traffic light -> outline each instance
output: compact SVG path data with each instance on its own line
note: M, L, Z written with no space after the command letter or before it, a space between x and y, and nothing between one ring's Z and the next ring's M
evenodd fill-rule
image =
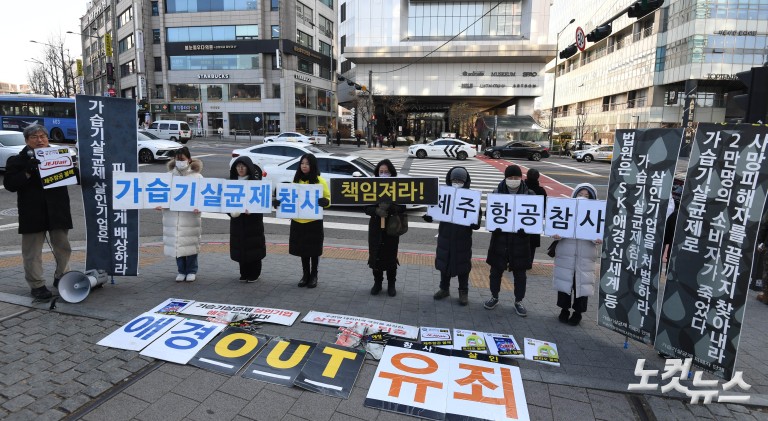
M559 56L560 59L567 59L574 55L578 50L576 45L572 44L564 49L564 50L560 51Z
M597 27L590 32L586 36L586 41L595 43L602 40L609 36L612 32L612 27L611 23L607 23L607 24Z
M114 74L114 67L113 63L107 63L106 65L106 69L107 83L111 85L112 83L113 85L115 81Z
M768 113L768 67L755 67L748 71L741 72L736 74L737 78L746 86L747 94L739 95L734 96L734 100L739 107L745 110L745 117L744 122L749 123L766 122L766 113Z
M629 18L641 18L662 6L665 0L638 0L628 7L627 12Z

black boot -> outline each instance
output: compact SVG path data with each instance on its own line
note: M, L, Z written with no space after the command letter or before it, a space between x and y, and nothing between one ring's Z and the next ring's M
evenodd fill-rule
M310 281L310 273L308 272L304 272L303 276L297 286L300 287L307 287Z
M370 291L371 296L372 295L378 295L381 290L382 290L383 276L383 272L374 270L373 272L374 280L374 284Z
M396 273L393 269L393 271L387 271L388 288L387 292L390 297L392 297L396 296L397 292L395 287L396 281Z
M580 322L582 318L582 316L581 312L575 311L574 311L570 318L568 320L568 324L572 326L577 326Z
M317 276L317 272L315 271L310 274L309 281L307 285L307 288L313 288L317 287L317 280L318 282Z

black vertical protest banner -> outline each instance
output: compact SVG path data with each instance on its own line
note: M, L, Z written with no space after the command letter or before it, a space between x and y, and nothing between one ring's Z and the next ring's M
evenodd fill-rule
M606 219L604 244L600 270L600 282L598 316L598 324L643 343L653 343L656 330L658 290L664 232L676 164L682 140L683 129L646 129L642 130L620 130L616 132L606 207Z
M733 376L746 303L747 291L757 234L768 186L768 162L766 158L766 147L768 143L768 125L723 125L707 123L699 125L695 137L684 186L670 256L670 264L663 298L655 348L665 354L678 358L693 358L693 364L727 380Z
M138 172L137 150L136 103L132 99L77 95L76 108L81 181L86 231L86 269L103 269L110 275L135 276L138 272L139 223L138 210L112 210L112 172Z
M366 351L362 349L354 349L328 343L320 343L313 351L294 381L295 386L318 393L347 399L350 395L355 382L365 360Z

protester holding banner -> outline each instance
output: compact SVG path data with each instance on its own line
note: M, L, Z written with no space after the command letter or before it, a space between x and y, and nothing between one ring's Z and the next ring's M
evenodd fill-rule
M377 295L382 289L383 277L386 270L388 285L387 294L392 297L396 296L396 281L398 261L397 256L399 244L399 236L387 234L386 225L387 220L397 214L401 214L406 211L404 206L395 204L390 199L374 205L365 206L365 213L370 216L368 231L369 254L368 263L373 272L374 284L370 291L371 295ZM396 169L389 159L384 159L377 164L374 173L374 177L397 177Z
M525 183L529 189L531 191L535 194L544 196L546 201L547 192L539 183L540 172L535 169L531 168L527 171ZM531 234L530 237L530 254L531 264L532 266L535 256L535 251L541 244L541 234Z
M19 153L8 158L3 183L6 190L17 193L17 203L19 219L18 231L22 236L22 256L26 281L31 289L31 295L36 299L50 299L52 294L45 285L42 262L42 248L47 234L56 264L54 275L54 287L58 287L58 281L64 273L69 271L69 262L71 254L71 248L68 238L68 231L73 228L68 191L66 186L44 189L38 166L40 162L34 155L34 150L49 147L48 134L43 125L31 124L23 130L26 145Z
M599 239L592 241L579 239L563 238L555 234L552 238L558 241L555 252L553 276L553 286L557 293L557 306L562 309L558 318L561 322L575 326L579 324L582 318L582 313L587 310L588 297L594 294L597 272L597 262L600 256L599 246L603 241ZM597 200L596 189L590 184L584 183L576 186L572 194L572 198ZM573 315L570 314L569 308L573 308Z
M515 302L515 312L522 317L527 316L527 311L522 302L525 296L527 279L526 270L531 269L530 242L530 236L521 229L517 232L504 232L497 228L492 234L486 261L491 266L489 278L492 297L484 303L484 307L489 310L495 308L499 302L498 295L500 290L502 273L507 269L513 273ZM533 194L522 180L522 170L516 165L510 165L505 170L505 179L500 182L494 193L505 194L516 194L520 195Z
M317 286L319 257L323 251L324 230L322 219L313 220L307 219L292 219L290 224L289 241L289 254L301 257L303 275L297 287L315 288ZM330 191L326 181L320 174L316 157L309 153L303 155L300 160L300 164L295 173L293 182L300 184L320 184L323 188L323 196L318 201L318 205L326 208L330 206ZM279 206L280 201L276 199L272 202L275 207Z
M159 207L155 208L162 211L164 251L165 256L175 257L178 270L176 282L195 282L198 269L198 255L200 248L200 240L202 231L201 224L201 214L196 208L193 212L185 211L173 211ZM169 173L176 177L188 177L203 178L201 173L203 166L202 160L192 159L190 151L187 147L182 147L176 151L175 157L168 162Z
M239 263L240 275L240 280L249 283L256 282L261 274L262 266L262 260L266 255L266 246L263 219L263 215L259 213L249 213L246 209L245 213L235 212L230 214L230 258ZM252 163L251 159L247 157L239 157L230 168L230 180L261 180L263 172L260 167Z
M436 301L450 296L450 281L452 277L458 276L459 304L463 306L468 305L468 282L471 269L472 245L472 231L480 228L480 221L482 213L478 213L478 222L467 226L441 221L438 228L437 245L435 263L435 267L441 274L439 289L433 296ZM469 189L471 182L470 175L464 167L452 167L446 175L446 185L461 188ZM433 218L425 214L422 218L428 222L432 222Z

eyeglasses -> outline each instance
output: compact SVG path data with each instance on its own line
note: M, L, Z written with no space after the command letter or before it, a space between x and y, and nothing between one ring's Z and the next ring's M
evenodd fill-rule
M48 139L48 136L45 134L41 134L39 135L32 135L28 136L28 139L37 140L44 140Z

